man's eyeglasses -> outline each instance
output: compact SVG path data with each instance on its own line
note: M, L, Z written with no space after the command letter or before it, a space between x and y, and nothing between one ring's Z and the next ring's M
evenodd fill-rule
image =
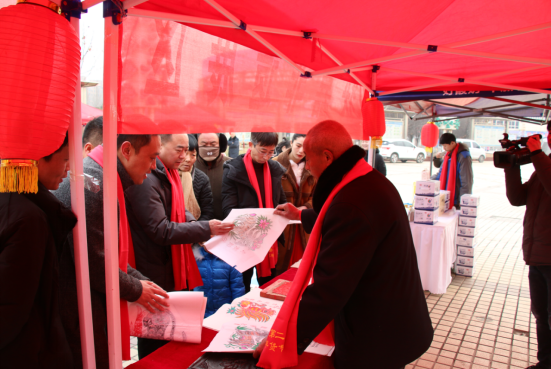
M268 156L272 156L274 154L275 150L268 151L264 150L261 150L255 147L256 151L257 150L260 155L265 157Z

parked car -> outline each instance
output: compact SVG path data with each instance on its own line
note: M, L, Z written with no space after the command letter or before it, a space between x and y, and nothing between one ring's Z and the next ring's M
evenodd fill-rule
M425 150L414 145L409 141L402 139L393 139L391 140L383 140L381 150L380 148L380 153L384 159L389 159L393 164L399 161L405 162L408 160L414 160L418 163L422 163L425 159Z
M477 160L481 163L485 162L486 156L486 151L477 143L473 140L465 139L457 139L457 142L463 143L464 144L468 147L473 161Z

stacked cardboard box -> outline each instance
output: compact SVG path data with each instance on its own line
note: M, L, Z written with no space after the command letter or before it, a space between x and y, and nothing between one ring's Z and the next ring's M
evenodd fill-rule
M426 181L416 181L414 208L414 223L424 224L428 224L432 225L437 223L440 210L440 182L430 180Z
M476 226L478 211L478 207L480 203L480 199L479 195L469 195L468 194L461 196L460 201L461 207L459 217L459 222L457 240L457 255L455 267L456 274L472 277L475 269L475 258L474 249L476 246Z

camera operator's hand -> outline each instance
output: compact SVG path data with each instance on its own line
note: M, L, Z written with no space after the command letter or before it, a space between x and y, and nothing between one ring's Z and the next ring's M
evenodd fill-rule
M537 135L533 135L535 136L530 137L527 142L527 146L531 153L538 150L541 150L541 146L540 137Z

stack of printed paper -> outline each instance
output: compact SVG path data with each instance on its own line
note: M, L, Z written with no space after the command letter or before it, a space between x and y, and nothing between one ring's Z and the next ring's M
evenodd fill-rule
M137 303L129 303L130 334L137 337L173 341L196 343L200 343L203 322L207 299L202 292L191 292L181 291L179 292L169 292L169 307L163 311L150 312L144 307Z

